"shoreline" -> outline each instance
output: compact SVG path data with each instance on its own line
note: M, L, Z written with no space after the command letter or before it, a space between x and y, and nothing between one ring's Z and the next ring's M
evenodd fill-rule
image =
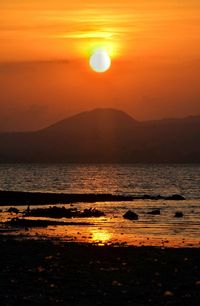
M139 196L107 194L80 194L54 193L32 192L8 191L0 191L0 206L5 206L12 205L16 206L31 205L40 205L61 204L59 203L67 204L78 203L82 202L86 203L105 202L124 202L138 200L170 200L181 201L186 199L182 195L176 194L171 195L167 196L159 195L152 195L146 194Z
M4 236L0 236L0 253L1 277L0 296L2 305L57 305L61 306L68 305L129 305L136 306L185 305L198 306L200 299L200 265L199 261L200 249L181 249L150 247L128 247L98 246L76 243L65 243L57 241L26 240L20 241Z

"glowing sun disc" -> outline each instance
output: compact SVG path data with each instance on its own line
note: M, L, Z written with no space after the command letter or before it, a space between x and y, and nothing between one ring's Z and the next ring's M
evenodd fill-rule
M90 66L95 72L102 73L106 71L110 68L111 64L111 60L108 54L105 50L99 50L95 52L91 55L89 62Z

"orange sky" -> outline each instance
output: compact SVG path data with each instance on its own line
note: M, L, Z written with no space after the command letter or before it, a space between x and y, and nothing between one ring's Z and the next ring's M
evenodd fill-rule
M103 0L99 1L93 0L0 0L0 130L17 130L36 129L80 111L100 107L114 107L128 112L138 120L142 120L169 117L180 117L194 114L200 114L200 89L199 82L200 60L200 0ZM88 63L88 58L94 48L101 46L108 50L112 58L112 68L107 72L100 75L90 70Z

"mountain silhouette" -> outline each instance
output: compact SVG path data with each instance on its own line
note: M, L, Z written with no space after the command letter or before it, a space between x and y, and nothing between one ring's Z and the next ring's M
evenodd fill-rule
M0 162L58 162L81 163L168 163L196 163L200 162L200 143L199 139L200 131L200 116L183 118L184 119L169 119L140 122L135 120L123 111L112 109L96 109L91 111L81 113L61 121L41 130L34 132L12 133L4 133L0 134Z

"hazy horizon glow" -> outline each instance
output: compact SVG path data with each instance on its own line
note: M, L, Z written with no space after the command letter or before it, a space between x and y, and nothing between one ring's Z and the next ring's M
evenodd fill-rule
M67 1L63 0L1 0L0 5L1 24L0 31L0 130L19 130L36 129L77 112L98 107L110 107L124 110L140 120L168 117L179 117L200 114L200 94L199 81L200 59L200 0L126 0L122 1L106 0ZM104 48L112 58L112 67L107 73L100 76L91 71L88 64L88 60L93 52L99 48Z

